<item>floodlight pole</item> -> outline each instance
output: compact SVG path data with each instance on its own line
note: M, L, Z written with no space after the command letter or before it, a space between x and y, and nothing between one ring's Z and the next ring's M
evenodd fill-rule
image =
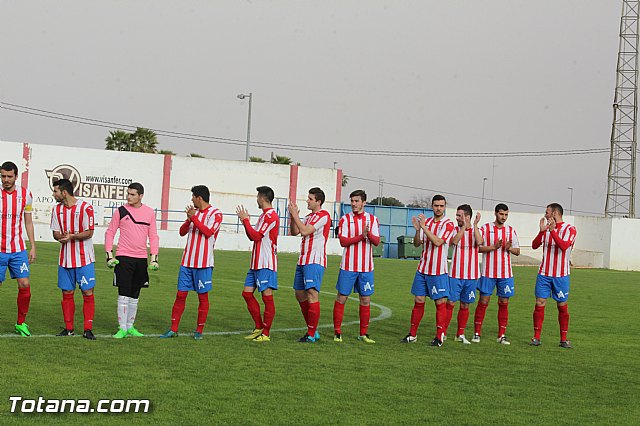
M244 94L238 94L237 97L238 99L243 100L247 97L249 99L248 110L248 120L247 129L246 146L245 161L250 162L250 143L251 123L252 101L252 91L248 95Z

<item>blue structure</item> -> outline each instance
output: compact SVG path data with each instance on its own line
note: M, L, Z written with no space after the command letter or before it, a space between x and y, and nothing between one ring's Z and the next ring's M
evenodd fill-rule
M398 258L398 244L397 237L405 235L415 235L415 229L412 224L411 218L422 213L428 218L433 216L432 209L422 208L400 207L373 205L365 205L365 211L374 215L378 218L380 225L380 234L385 239L383 257L388 258ZM345 214L351 212L351 206L347 203L341 203L341 213L340 217ZM336 221L335 226L338 226Z

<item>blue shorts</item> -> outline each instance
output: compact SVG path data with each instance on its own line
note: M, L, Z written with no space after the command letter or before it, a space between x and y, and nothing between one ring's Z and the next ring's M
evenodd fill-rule
M297 265L294 278L293 288L296 290L307 290L313 288L319 292L321 288L322 280L326 268L318 264L309 264L307 265Z
M434 275L428 275L416 272L412 286L411 293L416 296L428 296L433 300L437 300L449 296L449 279L448 274Z
M480 292L481 296L490 296L493 294L493 290L497 288L497 296L503 298L508 298L513 297L515 293L514 278L489 278L482 276L479 281L478 288Z
M96 283L94 263L90 263L84 266L75 268L67 268L60 266L58 268L58 287L64 291L74 291L77 283L82 291L93 289Z
M6 276L6 269L9 268L11 279L25 278L29 277L29 264L27 250L13 253L0 253L0 283L3 282Z
M449 277L449 293L448 300L452 302L460 301L462 303L474 303L476 300L475 290L476 290L478 283L478 279L459 279Z
M181 266L179 272L178 283L177 287L179 291L195 291L200 294L206 293L212 290L212 273L213 269L212 267L204 268L193 268Z
M550 277L538 274L537 276L535 288L535 294L536 298L542 298L547 299L550 295L558 302L565 302L568 300L570 284L570 276L568 275L561 277Z
M256 287L261 293L268 288L276 290L278 289L277 278L277 272L267 268L257 269L259 270L251 269L249 270L246 277L244 287Z
M338 293L345 296L349 296L354 291L362 296L371 296L374 292L374 276L373 271L367 272L353 272L340 269L336 287Z

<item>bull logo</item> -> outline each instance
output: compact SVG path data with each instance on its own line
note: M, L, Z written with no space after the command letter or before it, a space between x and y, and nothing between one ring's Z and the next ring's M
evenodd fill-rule
M64 164L66 165L57 165L54 169L50 170L45 170L46 175L49 181L49 185L52 191L53 189L53 184L60 179L66 179L70 180L72 184L74 189L74 193L76 194L81 182L81 177L79 172L72 166Z

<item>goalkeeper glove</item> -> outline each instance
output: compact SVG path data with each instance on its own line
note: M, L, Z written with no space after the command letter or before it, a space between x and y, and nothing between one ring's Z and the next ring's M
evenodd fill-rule
M111 252L107 252L106 254L107 266L112 269L117 265L119 264L119 260L118 260L114 258L112 253Z
M159 269L159 265L157 259L158 259L158 255L153 255L152 253L151 258L151 260L148 269L152 271L156 271Z

